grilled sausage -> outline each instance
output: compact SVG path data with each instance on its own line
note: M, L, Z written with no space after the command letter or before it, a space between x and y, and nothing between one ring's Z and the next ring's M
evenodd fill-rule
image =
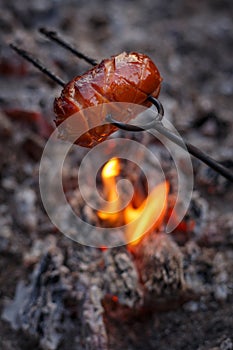
M75 143L81 146L90 148L103 141L112 133L116 131L116 127L110 124L104 124L106 115L103 113L99 116L93 116L81 112L86 108L112 102L125 102L148 106L152 105L147 100L149 95L156 97L159 95L162 79L157 68L151 59L147 56L140 53L132 52L128 54L124 52L103 61L82 75L76 77L67 84L62 91L61 96L55 99L54 106L56 117L55 123L58 127L62 122L75 113L80 112L77 116L77 126L80 132L85 131L82 135L78 137ZM69 139L69 134L73 130L62 130L61 126L61 131L64 139ZM100 118L96 127L96 118Z

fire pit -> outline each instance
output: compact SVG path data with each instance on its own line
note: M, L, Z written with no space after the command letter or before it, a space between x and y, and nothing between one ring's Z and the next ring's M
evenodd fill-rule
M15 299L4 310L3 317L16 329L22 329L32 337L37 339L43 349L57 349L65 339L76 337L71 346L83 345L90 349L108 349L115 345L111 333L121 331L122 320L128 325L136 319L140 322L152 318L154 314L179 308L184 304L188 307L198 307L201 300L209 295L208 288L219 297L228 291L221 291L221 278L217 267L219 259L215 253L200 247L197 243L205 240L205 234L210 218L207 201L197 195L193 195L189 211L181 222L174 208L177 195L178 182L173 162L162 143L154 143L154 137L142 138L143 143L147 143L147 148L134 147L130 150L127 139L121 139L120 148L122 152L124 141L129 154L136 152L140 167L132 161L111 156L117 146L116 138L110 139L107 155L109 159L97 172L97 188L106 201L98 211L89 206L89 201L98 203L93 186L96 157L104 153L97 149L89 159L85 158L83 174L77 179L76 168L78 163L81 169L83 155L76 148L71 151L63 168L62 184L68 203L76 214L90 225L76 227L63 205L60 209L56 194L51 195L50 190L57 192L58 187L55 178L58 171L50 163L45 149L42 161L43 171L47 174L46 181L51 177L52 181L42 194L42 199L52 199L49 205L58 209L58 215L64 233L74 240L97 248L84 246L64 238L58 240L55 235L48 237L45 242L36 241L31 251L25 258L25 263L30 266L36 263L28 285L22 282L18 284ZM126 206L129 193L128 183L121 183L122 176L128 178L134 186L134 193ZM176 228L169 236L164 231L170 219ZM209 269L211 255L215 262L207 274L211 282L206 282L202 277ZM156 160L147 157L146 149L156 150ZM162 181L158 163L166 172L166 181ZM98 227L107 229L106 237L99 232ZM52 141L57 150L57 139ZM152 191L147 191L152 182ZM125 205L121 210L121 199ZM70 342L65 340L66 347ZM78 179L79 187L75 186Z
M77 172L86 154L85 149L70 150L63 167L62 182L66 201L75 213L91 226L109 229L114 226L115 232L107 237L115 248L110 248L100 240L96 231L82 231L77 240L94 236L91 248L66 238L50 221L40 199L38 182L39 164L44 147L53 130L50 122L53 117L47 106L51 106L53 97L59 94L58 87L45 80L28 65L23 64L6 49L1 71L8 77L1 82L0 150L1 154L1 229L0 233L2 316L0 331L0 347L4 349L112 349L188 349L193 350L232 349L232 338L232 196L231 183L193 158L194 190L188 210L180 223L178 211L174 210L179 185L173 159L162 144L150 134L117 132L122 141L128 138L146 146L161 164L165 178L153 160L140 153L142 168L135 164L135 155L129 160L113 154L103 162L96 175L96 185L98 192L106 202L96 209L88 206L79 190ZM97 57L96 52L106 57L120 50L133 50L135 46L157 58L163 72L165 82L161 98L165 107L165 113L185 138L218 160L225 167L232 169L231 154L232 141L228 130L232 123L230 92L231 83L227 74L231 66L228 49L231 40L228 1L220 10L215 1L208 10L204 4L171 5L169 14L166 5L147 2L139 12L138 0L134 8L127 2L115 6L111 0L101 12L96 13L96 4L81 5L77 11L72 4L57 3L59 11L49 3L38 5L33 2L24 6L9 2L2 5L5 19L0 20L7 42L20 35L30 52L35 52L34 34L26 28L31 28L31 21L39 26L50 23L67 33L80 33L78 46ZM74 58L58 48L52 50L40 38L41 56L47 57L60 75L64 67L70 76L86 69L83 62L74 68ZM147 196L152 210L128 230L120 227L138 216L143 209ZM155 56L151 38L156 31L161 52ZM86 196L94 203L98 204L98 199L90 186L85 186ZM126 206L116 215L114 211L119 209L118 192ZM212 49L211 40L220 45L221 57ZM60 211L62 222L69 222L67 211ZM179 166L186 178L189 174L181 159ZM142 22L146 32L136 30L135 23ZM92 173L90 169L86 171L85 181L89 183ZM168 234L166 228L169 220L175 228ZM130 191L123 178L131 182L134 191ZM109 141L114 149L115 136ZM204 29L200 31L200 23L205 24ZM82 30L78 23L85 23ZM220 73L212 76L209 71ZM15 28L21 28L16 35ZM150 17L153 9L153 22Z

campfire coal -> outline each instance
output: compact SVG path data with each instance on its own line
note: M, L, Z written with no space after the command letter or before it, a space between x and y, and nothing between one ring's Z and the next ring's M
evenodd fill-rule
M0 168L1 172L0 237L0 305L2 317L0 321L0 349L87 350L151 349L227 350L232 348L232 268L233 227L232 214L232 188L230 183L194 159L194 191L188 212L176 230L167 235L164 230L174 205L177 182L174 166L170 156L158 141L140 133L127 133L128 137L146 145L159 157L169 187L166 212L160 223L134 244L107 249L104 245L97 248L85 247L64 237L48 219L39 196L38 174L39 162L46 140L51 133L53 116L50 106L60 90L9 50L3 42L3 56L0 60L1 81L0 112ZM186 138L230 169L232 168L232 139L230 130L232 126L232 83L230 74L232 70L231 47L232 39L231 2L227 0L220 4L215 1L192 3L176 1L168 6L162 1L130 2L107 1L103 8L101 1L80 2L76 9L72 1L53 3L23 0L19 2L0 0L3 15L0 21L1 30L6 42L14 41L36 54L39 47L41 58L60 75L68 79L86 70L86 64L76 60L66 52L41 39L33 29L42 25L51 25L73 38L78 38L78 47L100 59L125 50L140 50L156 58L163 73L164 81L161 98L169 118ZM63 168L63 184L68 202L79 216L94 226L109 226L108 220L101 219L96 211L86 204L77 188L77 174L68 163ZM135 209L139 209L149 192L143 173L135 171L135 165L120 159L121 171L116 180L122 177L130 180L136 190L130 205ZM104 25L90 31L90 26L98 4L101 12L97 11ZM69 155L77 168L86 150L79 150L79 155ZM100 193L107 196L100 172L97 183ZM118 243L124 243L124 236L118 229ZM96 234L95 230L88 232L80 232L82 236ZM152 165L149 170L152 178L157 175ZM205 111L200 111L200 98L204 101ZM118 224L126 220L121 212ZM86 187L91 198L93 189Z
M83 246L65 239L52 237L44 242L36 240L30 252L24 255L24 265L33 270L28 283L20 281L17 287L15 298L4 308L3 319L8 321L14 329L23 331L37 341L43 349L54 350L65 344L73 349L81 344L88 349L110 349L112 328L116 327L121 328L121 320L128 320L149 318L156 312L173 310L184 304L186 308L201 308L201 303L212 295L219 301L228 298L229 291L225 284L229 279L229 264L222 255L200 247L197 243L206 241L206 232L210 227L211 217L207 203L198 192L194 192L188 212L171 236L163 232L169 219L177 220L173 210L177 187L177 175L173 167L173 162L161 144L156 146L156 155L166 172L167 181L160 181L160 174L152 159L144 165L154 182L153 190L148 194L148 185L145 176L134 162L112 157L102 168L97 177L98 188L107 201L106 206L97 211L86 204L76 184L74 164L80 164L83 155L72 151L64 165L63 174L63 184L67 200L78 215L95 226L119 227L118 245L124 244L126 239L127 245L110 249L104 246L93 248ZM130 179L134 185L134 194L130 202L120 211L122 195L127 197L128 193L127 187L116 185L122 176ZM21 189L17 194L16 205L30 194L34 196L34 191ZM121 224L127 224L132 220L136 220L122 233ZM87 196L93 199L93 189L86 186ZM87 234L93 237L97 235L94 228L91 232L83 232L83 237ZM63 211L63 218L71 227L71 222ZM153 142L148 138L148 147L154 150ZM218 263L225 268L225 274L218 267ZM19 222L24 230L27 222ZM23 216L16 211L16 220ZM145 155L142 151L140 155L141 161ZM23 210L23 206L18 204L18 209ZM35 214L35 209L30 206L30 210ZM205 273L209 278L203 279ZM68 343L72 337L73 343Z
M40 340L41 346L46 349L56 349L63 338L76 330L76 342L85 342L87 348L94 349L107 349L108 340L104 313L120 315L127 315L131 317L150 305L156 309L162 300L166 304L166 296L171 294L173 299L179 302L183 292L183 278L182 261L178 247L169 237L159 233L155 241L159 250L154 254L147 244L141 246L140 252L135 252L135 258L124 248L102 251L69 244L66 248L66 261L58 246L51 247L42 257L33 274L29 286L19 283L14 303L5 309L4 319L10 321L14 329L21 329ZM138 259L138 270L135 263ZM141 277L138 276L141 270ZM150 274L153 270L155 274Z
M119 193L116 190L116 176L120 175L120 163L117 158L113 158L105 165L102 171L102 177L104 185L104 190L108 203L104 211L99 211L98 215L101 221L106 221L110 224L130 224L133 220L133 225L128 226L125 232L126 240L133 244L137 244L143 234L150 230L155 229L160 227L166 212L167 204L167 197L169 189L169 185L165 182L161 183L155 187L148 197L142 198L140 203L138 192L140 193L142 185L139 183L139 179L136 179L136 183L139 187L139 189L135 188L135 194L130 203L120 212L121 201L120 203ZM142 192L146 192L146 188L142 188ZM138 201L138 206L133 205ZM140 173L138 175L140 178ZM127 164L125 164L126 168Z
M163 182L156 186L151 193L147 194L141 170L137 170L134 163L112 158L101 169L99 185L109 204L113 203L115 207L105 206L104 211L96 211L87 206L83 207L84 202L78 190L65 185L72 177L73 160L66 163L63 182L67 192L68 200L78 213L96 225L100 225L104 222L112 226L127 223L127 214L131 220L138 216L145 207L144 202L148 195L149 213L139 217L138 222L125 232L129 245L110 249L104 247L90 248L65 240L59 241L54 237L43 244L37 240L30 253L25 256L25 264L35 266L28 285L21 281L18 285L14 301L6 307L3 316L16 329L22 329L28 334L37 339L43 349L55 350L66 339L75 335L75 344L85 344L86 349L108 349L109 339L108 318L110 317L119 323L121 319L139 318L154 311L168 311L192 300L199 300L206 291L198 276L199 271L191 269L192 259L200 259L200 250L194 254L188 244L181 250L177 243L188 241L188 236L183 240L179 239L180 226L171 236L162 232L167 219L171 203L168 183ZM116 191L116 184L122 172L125 176L129 172L129 179L134 174L135 194L125 209L113 214L111 212L119 209L117 199L119 195ZM191 233L187 220L196 222L195 231L199 240L202 230L202 224L205 220L202 201L194 196L188 218L184 218L182 230L189 236ZM157 170L153 164L148 164L151 176L157 178ZM215 290L217 298L226 297L227 290ZM173 167L167 167L168 179L174 177ZM164 157L164 150L161 144L160 160ZM216 284L221 283L222 277L215 279ZM88 234L95 235L95 230ZM88 194L93 196L93 191ZM194 255L194 258L187 258Z

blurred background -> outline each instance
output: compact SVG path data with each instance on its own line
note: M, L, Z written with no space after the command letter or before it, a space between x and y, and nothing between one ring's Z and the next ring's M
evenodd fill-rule
M2 309L4 300L13 298L18 281L23 278L27 278L32 264L27 254L35 239L44 237L53 230L38 202L38 167L44 145L54 126L53 99L60 94L61 88L18 56L8 47L8 43L13 42L33 53L37 57L49 68L68 82L74 76L81 74L89 68L88 64L46 39L38 32L38 28L45 27L58 31L71 43L88 56L100 60L124 51L135 51L148 54L157 65L163 78L160 99L164 106L166 115L185 138L228 166L233 168L232 156L233 96L233 2L229 0L207 0L201 1L167 0L87 0L39 0L0 0L0 172L1 178L0 203L0 304ZM220 305L215 300L197 310L184 309L154 318L153 325L156 335L151 333L145 349L191 349L208 350L212 349L229 350L233 348L230 338L232 334L232 297L227 294L222 299ZM233 242L233 225L230 219L232 212L232 192L223 180L197 162L195 187L206 199L216 218L222 218L222 230L228 234L220 237L213 220L208 233L215 240L210 249L223 249ZM31 343L16 332L12 332L8 324L1 321L0 330L0 347L4 350L31 349ZM137 336L135 344L128 334L131 344L130 349L143 349L143 337ZM140 323L136 327L136 333L140 334ZM186 324L192 323L186 331Z
M14 41L25 47L66 80L85 71L88 66L55 44L49 42L37 33L38 28L44 26L58 30L81 51L98 60L111 56L123 51L136 51L148 54L158 66L164 79L161 100L167 102L166 109L172 109L172 113L178 124L188 124L196 117L198 108L213 109L223 117L227 118L231 112L232 82L232 21L231 14L232 6L231 1L223 0L187 2L181 0L171 1L150 0L124 1L70 1L53 0L49 2L45 1L23 1L19 3L1 0L1 72L6 81L1 81L1 106L9 105L17 99L17 105L21 104L25 108L34 108L33 104L51 106L55 94L59 94L60 88L51 88L51 96L49 101L46 93L42 91L48 83L41 74L13 54L11 50L4 47L6 42ZM26 65L27 77L19 80L21 89L16 86L15 77L9 77L11 64L13 71L17 69L17 65ZM37 86L28 90L28 96L19 96L23 86L33 85L29 80L36 76ZM9 95L9 85L12 91ZM4 69L6 65L10 67Z

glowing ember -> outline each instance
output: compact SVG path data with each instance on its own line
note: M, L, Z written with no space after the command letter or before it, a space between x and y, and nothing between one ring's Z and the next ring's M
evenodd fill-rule
M109 248L105 246L101 246L100 249L100 250L104 252L105 251Z
M112 296L112 300L115 304L116 303L119 301L119 298L115 295Z
M165 181L155 187L149 195L138 208L133 208L132 202L122 211L119 210L121 204L116 189L116 178L120 173L120 163L118 158L112 158L104 167L101 174L104 187L104 192L106 200L109 202L103 210L98 212L99 218L112 224L116 223L119 219L120 216L126 226L125 230L126 240L132 244L137 244L143 235L148 232L159 227L161 225L166 213L167 207L167 198L169 190L169 184Z

